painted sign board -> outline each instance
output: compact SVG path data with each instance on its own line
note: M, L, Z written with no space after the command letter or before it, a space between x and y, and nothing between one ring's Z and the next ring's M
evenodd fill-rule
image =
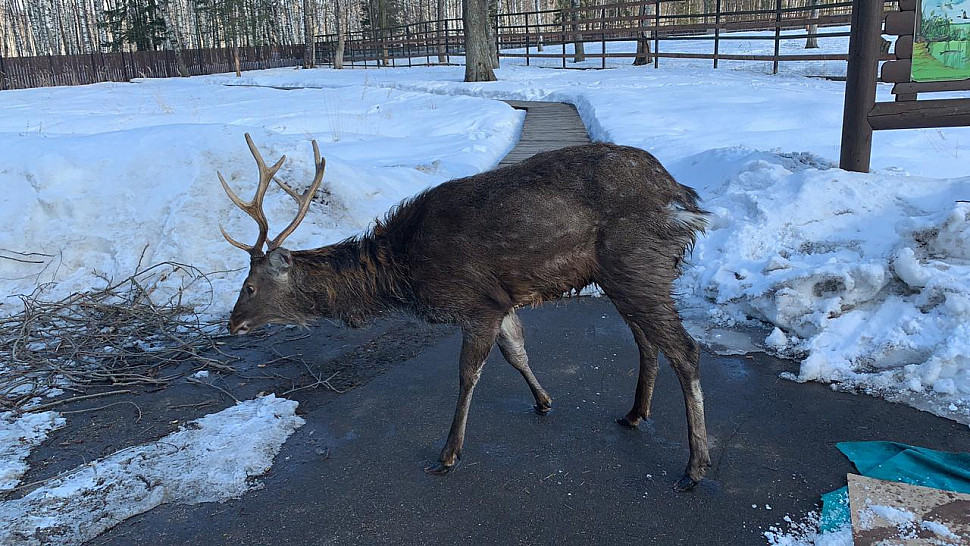
M912 57L912 80L918 82L928 82L970 79L970 0L921 0L920 4Z

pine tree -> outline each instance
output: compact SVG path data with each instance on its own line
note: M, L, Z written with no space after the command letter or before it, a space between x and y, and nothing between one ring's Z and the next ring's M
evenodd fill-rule
M133 45L138 51L146 51L155 50L164 43L166 36L166 28L157 0L118 0L116 7L104 10L104 22L101 24L109 30L110 39L107 44L114 51L120 51L125 44Z

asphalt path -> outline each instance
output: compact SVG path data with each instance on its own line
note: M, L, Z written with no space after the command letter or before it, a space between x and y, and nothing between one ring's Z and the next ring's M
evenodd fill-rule
M543 417L531 412L532 397L522 378L493 350L475 393L461 465L448 476L430 476L423 472L444 444L457 396L458 332L398 323L361 331L344 331L327 324L300 341L308 359L314 350L353 365L368 365L368 356L392 345L391 355L415 354L387 366L363 384L339 396L319 389L297 391L306 423L285 444L259 490L227 502L196 505L164 505L128 520L90 543L95 544L615 544L631 542L661 544L764 544L763 530L816 508L820 494L845 484L845 474L854 469L834 446L844 440L891 440L951 451L970 451L970 435L964 425L866 395L838 392L818 383L798 384L778 377L796 365L762 355L726 357L703 353L701 365L713 465L706 480L690 493L676 493L671 486L681 474L688 456L683 398L673 372L662 360L651 419L633 431L613 423L632 405L639 357L631 334L606 298L580 298L521 311L532 367L554 399L554 411ZM266 353L249 348L251 359L237 368L256 367ZM355 341L372 348L345 358Z

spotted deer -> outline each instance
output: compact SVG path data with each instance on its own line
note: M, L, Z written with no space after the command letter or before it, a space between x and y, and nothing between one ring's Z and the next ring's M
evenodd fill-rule
M252 247L238 242L221 230L228 242L250 253L250 269L227 325L231 334L243 334L265 323L307 324L317 317L338 318L354 328L379 315L400 311L434 323L454 323L462 329L457 406L447 440L437 462L425 469L430 474L447 474L459 461L473 391L492 346L497 344L504 358L523 376L535 399L535 412L547 414L553 401L529 366L518 308L557 299L595 283L608 296L630 328L639 349L639 374L632 409L616 422L633 428L649 416L660 351L664 353L677 375L686 404L690 457L684 474L674 487L679 490L693 489L710 464L699 372L699 348L683 326L672 297L672 286L686 254L705 227L707 213L699 207L697 193L676 181L651 154L636 148L603 143L571 147L542 153L515 165L443 183L402 202L364 234L312 250L288 250L281 245L304 218L323 179L325 163L314 140L316 173L307 191L301 194L275 177L286 156L268 168L248 133L245 137L259 169L259 181L255 195L249 203L239 199L219 173L219 180L232 201L256 221L260 233ZM275 239L267 239L268 223L261 206L271 180L298 202L298 215Z

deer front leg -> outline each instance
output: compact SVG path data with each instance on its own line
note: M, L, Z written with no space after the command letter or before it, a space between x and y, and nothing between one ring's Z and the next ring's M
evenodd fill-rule
M497 324L495 326L484 331L465 328L463 332L463 340L459 365L460 370L459 377L460 392L456 409L448 438L437 462L425 469L428 474L446 474L457 464L463 444L467 419L474 388L480 376L485 361L497 335Z

